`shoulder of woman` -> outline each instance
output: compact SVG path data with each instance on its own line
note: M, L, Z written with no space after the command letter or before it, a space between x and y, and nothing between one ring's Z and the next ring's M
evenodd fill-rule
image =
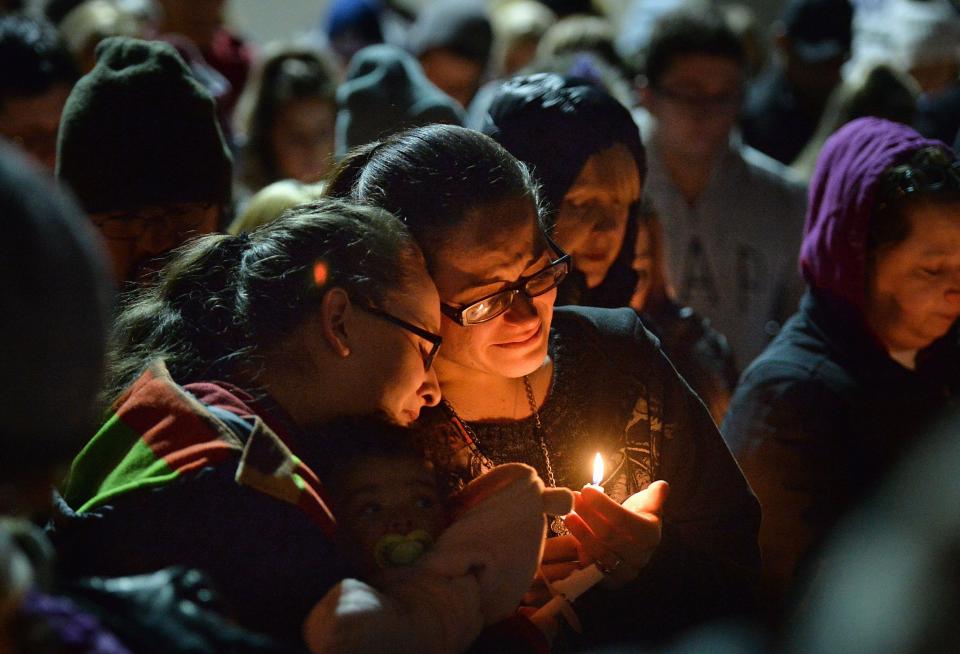
M652 352L659 349L659 339L647 330L634 310L626 307L613 309L579 306L566 306L555 309L554 313L553 328L563 335L575 333L578 337L599 339L603 343L615 346L641 346L647 348Z

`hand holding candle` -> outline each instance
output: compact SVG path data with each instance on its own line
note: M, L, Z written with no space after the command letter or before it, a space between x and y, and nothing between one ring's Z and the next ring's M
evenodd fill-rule
M604 494L602 485L603 460L599 452L595 458L594 483L585 485L576 498L574 513L567 516L565 522L572 535L576 537L585 555L597 562L599 567L608 571L608 581L613 585L622 585L634 579L649 560L659 543L661 535L661 513L669 491L666 481L658 481L627 499L622 506Z
M586 484L576 502L578 512L582 510L588 519L574 513L567 517L572 520L571 531L581 541L588 555L593 555L596 561L553 583L551 588L555 596L532 615L535 624L546 624L562 613L577 628L576 616L571 614L567 605L607 577L616 574L620 576L629 575L628 581L634 577L653 551L644 545L643 562L633 570L618 571L619 566L629 560L599 537L598 533L608 535L608 541L616 541L619 548L629 551L638 539L623 539L617 530L624 513L651 516L656 522L656 546L659 542L659 512L666 495L667 484L659 481L656 486L628 498L629 507L619 505L605 495L602 484L604 477L604 459L598 451L594 459L592 484ZM606 549L604 556L614 555L616 563L610 567L598 553ZM603 567L612 568L609 573L604 571Z

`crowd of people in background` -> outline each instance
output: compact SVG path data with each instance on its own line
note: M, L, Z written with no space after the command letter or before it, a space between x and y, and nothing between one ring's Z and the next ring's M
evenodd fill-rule
M0 211L9 235L0 245L0 377L5 418L0 443L0 652L176 653L379 652L948 652L960 647L960 483L960 414L960 64L960 6L952 0L785 0L769 26L748 5L702 0L331 0L315 26L293 26L285 41L259 43L229 25L229 0L0 0Z

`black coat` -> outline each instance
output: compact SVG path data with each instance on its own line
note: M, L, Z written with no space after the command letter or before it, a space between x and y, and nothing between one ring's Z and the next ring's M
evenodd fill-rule
M843 512L862 497L952 403L960 383L960 350L955 329L918 355L916 372L896 363L867 332L860 317L826 298L808 291L799 309L772 343L744 373L723 424L722 433L761 502L763 517L760 538L767 592L780 595Z

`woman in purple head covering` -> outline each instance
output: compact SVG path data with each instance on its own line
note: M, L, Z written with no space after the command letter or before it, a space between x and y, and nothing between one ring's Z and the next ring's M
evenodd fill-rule
M924 138L907 126L867 117L847 124L828 140L820 156L809 190L809 204L799 262L809 288L797 312L767 349L744 373L723 426L724 435L760 500L764 513L761 535L766 591L781 599L810 559L837 518L871 487L949 405L960 384L960 348L956 320L960 312L960 163L946 144Z

